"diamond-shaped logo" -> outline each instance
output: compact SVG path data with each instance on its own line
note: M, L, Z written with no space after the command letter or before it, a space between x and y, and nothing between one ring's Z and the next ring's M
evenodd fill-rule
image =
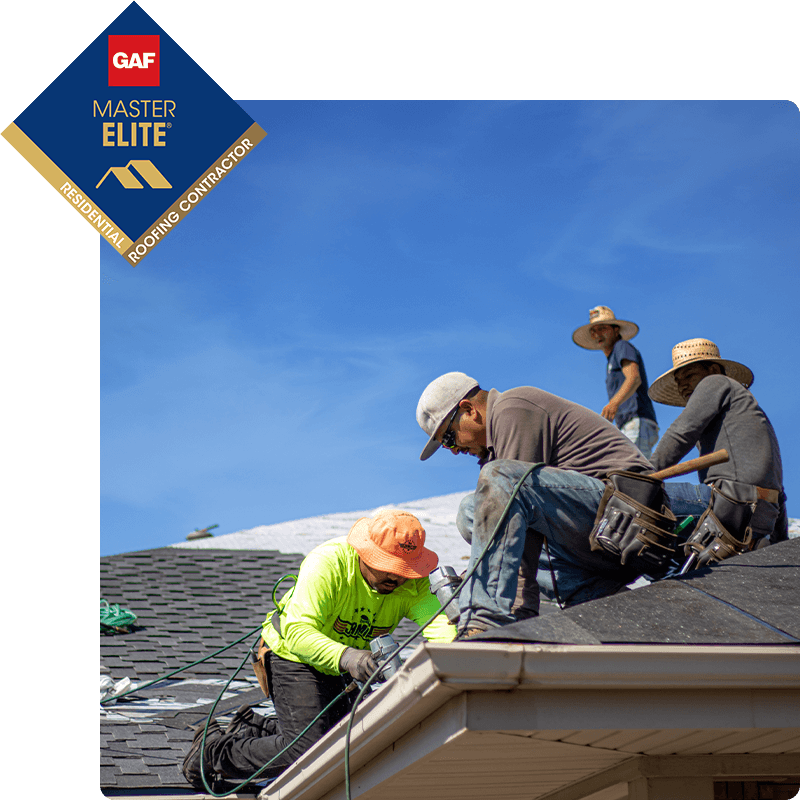
M130 263L136 265L243 160L267 133L229 96L134 2L108 27L2 134L45 178Z

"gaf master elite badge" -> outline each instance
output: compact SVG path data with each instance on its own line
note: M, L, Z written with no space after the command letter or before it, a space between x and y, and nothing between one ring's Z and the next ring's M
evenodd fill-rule
M99 233L135 267L203 198L252 152L266 134L134 1L2 134Z

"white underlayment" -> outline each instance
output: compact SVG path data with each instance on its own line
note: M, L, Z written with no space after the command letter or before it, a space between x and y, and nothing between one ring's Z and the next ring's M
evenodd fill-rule
M426 499L382 506L370 509L324 515L269 525L263 525L233 533L197 540L178 543L174 547L205 549L255 549L274 550L284 553L299 553L305 555L316 546L332 538L346 535L354 523L361 517L372 517L379 509L394 508L409 511L418 517L426 531L426 546L435 551L439 556L439 564L456 566L465 565L469 557L469 547L457 531L455 522L457 509L462 498L470 492L465 491ZM800 520L790 519L790 536L800 537Z

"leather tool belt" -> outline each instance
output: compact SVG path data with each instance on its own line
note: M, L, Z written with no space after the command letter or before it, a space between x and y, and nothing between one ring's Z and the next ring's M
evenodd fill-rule
M266 644L262 638L259 638L257 645L251 651L251 661L255 675L260 686L266 697L270 698L270 690L271 674L269 656L271 649ZM280 634L280 612L276 609L271 616L271 622L276 631Z
M270 681L270 671L269 658L270 648L264 643L263 638L259 638L257 645L251 652L251 661L255 675L260 687L268 699L270 696L270 691L269 687Z
M663 572L670 564L676 548L676 516L672 513L662 481L643 474L625 471L616 471L608 474L604 481L605 488L589 538L592 550L603 550L618 556L622 565L634 566L646 574Z
M707 509L700 518L694 531L684 546L686 556L697 554L696 568L756 549L773 531L779 515L780 491L740 483L720 478L712 487L712 495Z

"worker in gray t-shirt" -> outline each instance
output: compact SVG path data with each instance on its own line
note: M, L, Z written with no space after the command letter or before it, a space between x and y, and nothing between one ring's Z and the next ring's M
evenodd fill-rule
M513 488L532 463L541 463L526 479L493 545L462 592L460 630L463 635L512 622L519 617L513 611L521 562L524 580L532 592L538 592L532 580L544 539L548 542L560 599L566 606L614 593L638 577L636 569L622 566L610 553L590 550L588 538L604 488L600 478L613 469L649 473L653 468L649 461L614 425L589 409L535 387L521 387L504 392L482 390L475 379L456 371L442 376L425 388L417 408L417 421L430 438L420 457L427 460L440 446L477 457L482 468L475 494L464 500L475 504L473 514L465 513L463 502L459 514L460 530L471 541L473 562L483 550ZM543 585L546 573L539 568L538 582ZM472 531L464 529L470 520Z

